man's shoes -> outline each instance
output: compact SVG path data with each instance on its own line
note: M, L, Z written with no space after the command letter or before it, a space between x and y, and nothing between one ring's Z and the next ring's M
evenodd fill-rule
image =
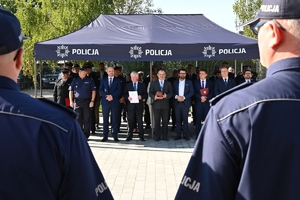
M92 133L93 135L96 134L95 131L92 131L91 135Z
M173 139L177 140L181 139L181 136L179 135L175 135L177 136Z
M176 126L173 126L171 129L171 131L174 131L176 128Z
M105 142L109 139L106 137L102 137L104 138L100 141L103 142Z
M126 118L123 118L123 122L127 122Z
M184 139L188 141L190 140L188 136L183 136L183 140Z
M128 136L126 139L126 141L131 141L132 139L132 137Z
M147 141L143 138L145 137L140 137L140 139L138 140L143 141Z
M145 129L150 129L151 128L150 125L146 125Z
M119 142L119 139L116 137L114 137L114 141Z
M161 140L158 138L153 139L156 141L157 141Z

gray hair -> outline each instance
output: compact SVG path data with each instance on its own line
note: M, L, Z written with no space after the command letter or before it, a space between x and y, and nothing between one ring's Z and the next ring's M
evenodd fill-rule
M293 36L294 35L298 40L297 43L300 43L300 19L284 19L284 22L286 26L285 28L291 32Z
M130 74L130 76L133 75L139 76L137 72L136 71L132 71Z

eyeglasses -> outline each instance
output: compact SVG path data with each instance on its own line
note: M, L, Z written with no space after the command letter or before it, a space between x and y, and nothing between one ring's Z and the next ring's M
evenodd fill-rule
M255 25L251 27L251 29L255 35L258 35L258 33L260 29L264 24L268 22L273 21L283 30L285 31L286 30L279 22L274 19L270 20L264 21L262 21L259 22Z

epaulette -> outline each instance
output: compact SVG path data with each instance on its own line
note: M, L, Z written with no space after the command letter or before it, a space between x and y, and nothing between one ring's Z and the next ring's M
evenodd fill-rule
M245 83L247 82L244 83L239 85L224 92L218 95L209 101L210 102L210 106L212 106L216 104L218 102L224 97L236 91L240 90L249 86L253 84L254 83Z
M46 103L56 107L57 108L66 112L72 116L72 117L76 119L78 116L78 114L72 110L68 108L67 107L57 103L46 98L36 98Z

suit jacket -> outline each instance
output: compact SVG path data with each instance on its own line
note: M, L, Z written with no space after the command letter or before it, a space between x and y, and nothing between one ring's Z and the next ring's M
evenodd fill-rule
M201 89L203 89L201 86L201 80L198 80L194 81L194 90L195 94L194 92L195 101L196 105L198 103L207 103L209 106L209 100L211 100L214 96L213 82L207 79L206 78L206 83L205 88L208 88L209 92L207 96L206 95L207 99L205 102L201 102L201 96L202 96L200 92Z
M184 94L185 99L183 103L188 107L190 107L192 105L191 102L191 98L193 97L194 93L194 88L191 80L186 79L185 81ZM173 100L174 98L173 104L175 107L179 103L177 99L174 99L176 95L178 96L179 94L179 81L177 78L173 83L173 98L172 96Z
M223 78L219 78L221 79L217 79L214 86L214 95L216 96L236 86L235 80L233 79L228 78L227 83L227 87L225 87L225 84Z
M159 80L158 80L151 83L150 88L149 94L150 96L153 100L153 105L152 103L153 109L169 109L169 100L173 95L172 91L172 87L171 83L165 80L164 83L163 90L162 92L166 94L167 95L167 99L155 100L155 96L157 91L161 91L160 85Z
M119 100L122 95L122 87L120 79L119 79L115 77L114 76L113 81L111 86L109 89L108 78L109 77L104 77L101 81L99 89L99 91L102 97L102 101L101 101L103 106L111 104L114 105L118 106L119 104ZM105 95L112 95L113 99L111 102L107 101L105 97L107 96Z
M129 91L134 91L133 84L133 82L128 82L125 86L124 93L124 97L126 101L127 108L128 110L132 110L136 108L138 110L144 111L143 110L143 100L146 100L148 95L147 96L147 92L145 84L140 82L137 82L137 92L142 98L143 99L139 100L139 103L130 103L130 101L128 99L129 95Z

